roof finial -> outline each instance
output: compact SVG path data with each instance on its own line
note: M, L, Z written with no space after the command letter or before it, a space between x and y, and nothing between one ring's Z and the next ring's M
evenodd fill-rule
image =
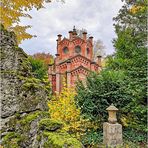
M74 24L73 31L76 31L75 25Z

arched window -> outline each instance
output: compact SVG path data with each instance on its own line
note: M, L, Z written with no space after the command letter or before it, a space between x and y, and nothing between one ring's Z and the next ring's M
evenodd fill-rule
M75 49L76 54L77 53L81 53L81 47L80 46L76 46Z
M87 56L90 52L89 48L88 47L86 50Z
M68 54L69 51L67 47L64 47L63 49L63 53L66 54Z

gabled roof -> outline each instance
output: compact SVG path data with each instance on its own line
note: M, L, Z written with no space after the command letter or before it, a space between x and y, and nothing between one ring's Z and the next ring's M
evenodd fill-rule
M83 69L87 71L91 71L85 67L81 65L81 66L78 67L70 71L71 72L73 72L79 69Z
M65 61L60 62L59 65L60 65L69 61L77 57L81 57L90 62L94 62L92 61L86 57L81 55L82 54L78 54L70 58L65 60ZM94 64L98 65L99 66L95 61Z
M71 41L67 38L65 37L58 43L61 44L64 40L69 41Z

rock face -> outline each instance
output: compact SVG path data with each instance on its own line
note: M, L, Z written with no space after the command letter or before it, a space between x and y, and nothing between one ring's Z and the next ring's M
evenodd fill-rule
M1 43L0 47L1 59L1 103L1 145L6 148L58 148L63 147L67 148L70 147L74 148L78 148L82 147L81 143L77 139L73 138L67 133L62 130L63 124L58 122L50 120L50 116L48 112L47 101L47 92L45 88L43 83L39 80L33 77L30 64L28 61L26 53L22 49L17 46L17 44L14 33L6 31L2 25L1 27L0 41Z
M1 94L2 110L1 114L2 120L8 117L12 116L16 113L30 112L36 110L45 110L46 107L47 109L46 103L47 97L46 92L42 88L42 84L40 84L38 80L32 77L31 72L30 73L31 68L27 59L27 55L24 53L22 49L18 47L15 39L15 35L13 33L9 32L8 32L2 28L0 39L1 45Z

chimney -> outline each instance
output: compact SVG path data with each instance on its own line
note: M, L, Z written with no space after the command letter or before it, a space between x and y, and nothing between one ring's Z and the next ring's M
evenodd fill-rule
M83 32L83 40L86 41L87 37L87 32Z
M69 39L71 40L73 36L73 31L69 31Z
M62 35L60 34L56 35L58 36L58 42L62 41L61 40Z
M100 68L102 65L101 61L102 57L103 56L97 56L97 63L99 66Z
M90 36L89 39L93 45L93 38L94 37Z

